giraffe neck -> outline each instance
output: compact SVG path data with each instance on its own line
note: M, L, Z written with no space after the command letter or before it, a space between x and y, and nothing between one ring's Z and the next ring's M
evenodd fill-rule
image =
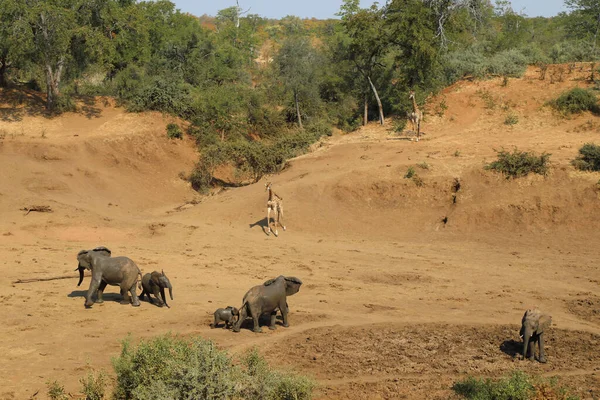
M268 201L273 201L273 192L271 188L269 187L268 191L269 193Z
M413 95L412 99L413 107L413 112L417 112L418 110L418 108L415 97Z

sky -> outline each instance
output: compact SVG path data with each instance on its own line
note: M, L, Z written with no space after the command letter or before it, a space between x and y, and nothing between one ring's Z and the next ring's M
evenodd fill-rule
M339 10L343 0L239 0L240 6L245 10L250 9L249 13L259 15L263 17L278 19L288 15L292 15L304 18L310 18L314 17L318 19L335 18L335 15ZM513 11L522 12L530 17L539 16L551 17L565 10L564 0L512 0ZM205 14L214 16L220 10L236 5L236 0L171 0L176 4L176 8L197 16ZM361 7L366 8L372 4L374 0L361 0ZM379 4L384 4L386 0L380 0Z

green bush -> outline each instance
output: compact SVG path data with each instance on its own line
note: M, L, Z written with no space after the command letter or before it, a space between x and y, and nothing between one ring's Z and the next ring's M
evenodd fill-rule
M585 143L579 150L579 157L571 162L577 169L587 171L600 171L600 145L589 143Z
M510 375L499 380L485 379L478 379L473 377L469 377L464 380L455 383L452 388L454 392L464 399L477 400L535 400L539 399L576 400L580 397L571 395L567 389L558 385L557 381L554 379L547 380L539 377L531 377L521 371L517 370Z
M586 111L590 111L594 113L600 113L600 108L598 105L598 100L595 94L589 90L579 88L575 88L561 94L558 98L550 102L550 105L557 110L565 114L574 114Z
M270 142L251 142L244 140L240 140L233 142L219 142L205 148L202 152L200 159L190 177L194 189L201 192L207 192L210 185L214 183L213 174L216 168L221 165L230 164L241 172L251 175L256 182L266 174L279 172L284 166L287 160L307 151L310 145L316 141L324 131L322 127L315 126L311 129L309 125L306 130L292 133Z
M101 371L96 374L92 372L88 373L87 377L79 379L82 385L82 393L86 396L86 400L100 400L104 399L106 386L106 375Z
M268 399L266 400L284 399L307 400L311 398L314 384L310 379L271 370L265 360L254 350L245 357L241 366L234 365L225 352L218 350L212 342L197 338L188 340L168 335L142 342L135 349L126 339L120 356L113 361L117 379L113 396L114 400L207 399L242 398L251 400Z
M48 397L52 400L68 400L69 398L64 389L64 386L59 384L56 380L52 382L48 381L46 384L48 389L48 393L47 391Z
M520 77L525 73L528 63L527 57L522 53L515 49L511 49L495 54L492 58L487 61L486 70L487 74L495 75L499 75L507 77Z
M538 155L533 152L524 152L520 151L515 148L512 153L504 150L499 151L497 160L485 166L485 169L490 169L505 174L507 179L512 178L516 178L528 175L530 173L535 173L545 175L549 167L549 162L550 154L546 153Z
M171 139L182 139L183 135L183 133L181 129L177 124L173 123L169 123L166 128L167 132L167 136Z
M511 126L517 124L519 120L517 115L513 113L509 113L505 118L504 124L507 125Z
M481 400L525 400L532 399L535 394L535 389L528 376L520 371L515 371L511 376L495 381L488 379L480 379L469 377L463 381L456 382L452 388L454 392L466 399Z
M410 166L407 170L406 175L405 173L404 178L409 179L411 179L416 173L414 167Z

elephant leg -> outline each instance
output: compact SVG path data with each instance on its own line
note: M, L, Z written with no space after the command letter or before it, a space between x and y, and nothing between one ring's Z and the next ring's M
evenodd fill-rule
M529 360L533 361L535 357L535 347L537 340L537 338L533 337L530 341L530 345L528 351L528 355L527 355Z
M283 321L283 326L285 327L289 327L288 317L288 313L289 309L288 308L286 299L284 298L281 302L279 306L280 311L282 315Z
M276 328L276 322L277 310L276 310L271 313L271 315L269 329L271 330L275 330Z
M544 345L543 334L541 334L538 339L539 349L539 362L542 363L546 363L547 361L545 355L544 349Z
M213 329L217 327L219 320L217 317L214 317L214 320L212 324L210 325L211 329Z
M130 295L131 293L132 304L134 307L138 307L140 306L140 302L138 297L136 293L136 283L134 283L134 285L129 289Z
M90 308L94 303L93 299L92 298L93 294L97 292L98 289L101 282L101 273L93 273L89 288L86 297L85 307Z
M164 302L162 298L161 299L160 291L158 287L159 286L153 286L153 288L152 288L154 296L156 297L159 308L164 306Z
M105 289L107 285L108 284L104 281L100 281L102 282L100 283L97 291L97 298L96 302L99 303L103 303L103 292Z
M262 329L259 324L259 319L261 314L261 310L256 307L252 308L254 307L249 306L249 310L253 320L253 332L257 333L261 333Z
M242 324L247 317L248 316L246 308L246 306L243 306L239 311L239 316L236 324L234 325L233 330L235 332L239 332Z
M120 304L124 305L126 304L130 304L131 300L129 294L129 288L123 287L121 284L120 290L122 298L120 302Z

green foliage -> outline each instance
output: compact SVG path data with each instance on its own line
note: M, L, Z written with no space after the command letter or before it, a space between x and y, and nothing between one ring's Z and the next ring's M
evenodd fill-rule
M410 166L407 170L406 175L405 173L404 178L409 179L411 179L416 173L414 167Z
M104 399L107 382L104 372L101 371L97 373L89 372L85 378L81 378L80 382L82 385L82 393L86 396L86 400L100 400Z
M524 373L516 370L513 374L506 378L495 381L488 379L478 379L473 377L469 377L463 381L456 382L452 388L456 393L466 399L473 400L528 400L534 398L535 390L530 378Z
M195 190L205 193L214 181L213 174L216 168L222 165L229 165L241 172L252 176L254 181L257 181L266 174L278 172L284 167L286 160L304 153L323 133L327 134L320 125L309 125L306 130L300 131L283 136L271 142L250 142L243 140L231 142L218 142L205 148L198 163L191 175L190 180Z
M596 95L590 90L575 88L561 94L558 98L550 102L550 105L558 111L567 115L580 113L584 111L590 111L594 113L600 113L600 109Z
M64 389L64 386L58 383L58 381L48 381L46 383L48 390L47 395L48 393L48 397L52 400L67 400L70 398L67 394Z
M497 380L469 377L454 384L452 388L454 392L462 398L470 400L534 400L543 398L545 399L576 400L580 398L570 394L566 388L559 386L555 379L548 380L537 377L530 377L522 371L516 370L509 375Z
M515 148L512 153L504 150L498 151L498 159L485 166L485 169L492 170L499 172L505 175L507 179L522 177L532 173L543 175L546 175L549 167L549 162L550 154L546 153L538 155L533 152L523 152Z
M306 400L310 399L315 385L313 381L305 377L273 371L262 357L254 350L243 359L241 366L235 366L225 352L218 350L212 342L197 338L188 340L168 335L142 342L135 349L128 340L124 342L121 354L113 363L117 377L117 383L113 396L114 400L191 399L221 399L225 398L264 399L294 399Z
M430 165L426 162L425 161L416 165L422 169L428 170L430 167Z
M182 139L183 135L183 133L181 129L178 124L172 123L168 123L166 129L167 133L167 137L171 139Z
M486 68L486 73L492 75L499 75L509 77L521 77L526 71L528 61L526 56L516 49L511 49L496 54L488 61Z
M600 146L592 143L585 143L579 150L579 156L575 160L571 161L575 168L586 171L600 171Z

